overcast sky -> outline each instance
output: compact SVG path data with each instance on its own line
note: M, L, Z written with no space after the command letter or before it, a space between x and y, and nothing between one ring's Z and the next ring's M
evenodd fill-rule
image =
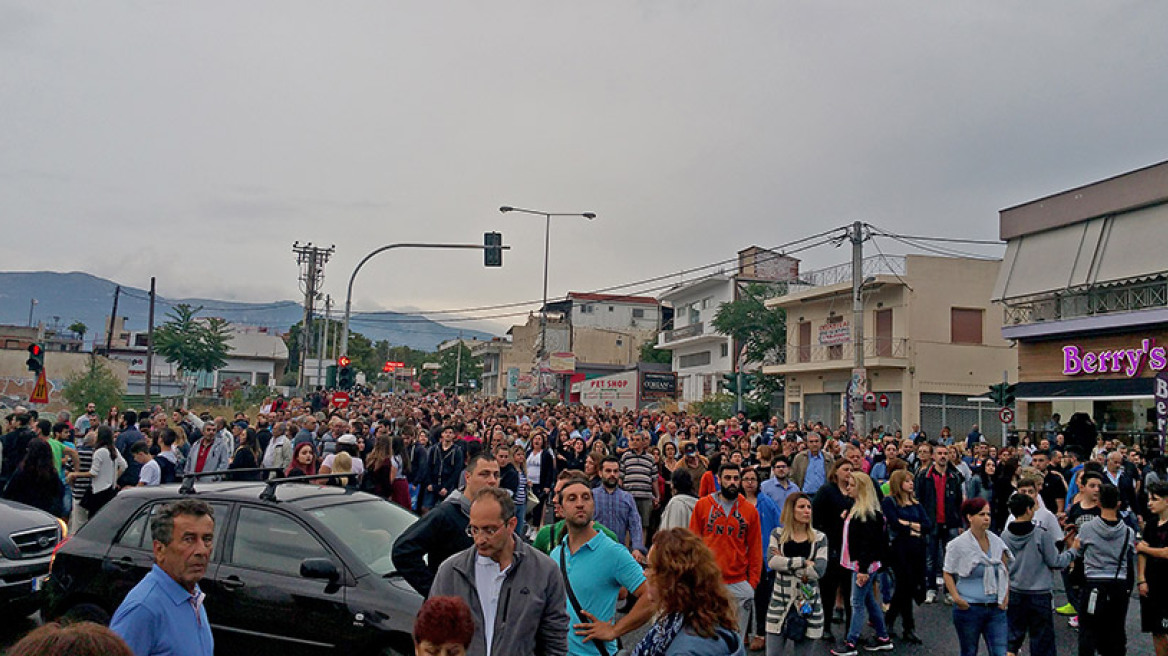
M480 242L485 230L500 230L511 247L503 269L483 269L479 252L400 252L381 256L366 267L356 285L355 309L453 309L540 298L543 258L543 219L497 212L505 204L558 212L596 212L598 219L553 218L550 295L597 289L729 258L746 245L772 246L859 219L904 234L996 238L998 209L1168 159L1168 3L1158 1L940 2L705 1L471 2L16 2L0 0L0 206L6 239L0 240L0 267L6 270L81 270L143 288L154 274L161 295L266 301L298 298L293 240L336 245L324 288L341 299L355 262L378 245L407 241ZM809 270L845 261L847 250L827 247L800 254ZM905 247L884 241L885 252L905 252Z

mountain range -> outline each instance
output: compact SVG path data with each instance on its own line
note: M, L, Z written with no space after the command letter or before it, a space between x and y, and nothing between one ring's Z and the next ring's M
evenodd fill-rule
M102 334L111 312L116 283L84 272L0 272L0 324L28 325L31 300L36 299L32 314L34 323L39 322L64 329L77 320L88 326L87 343ZM253 303L194 298L166 298L158 295L154 322L159 326L166 321L168 311L175 305L182 303L204 308L199 315L220 317L234 324L268 327L281 332L303 319L303 306L297 301L280 301L268 303ZM403 345L432 352L440 342L459 337L460 328L448 326L413 314L386 311L354 315L350 329L375 341L387 340L393 345ZM131 331L145 331L148 323L149 291L139 288L123 286L118 302L117 315L126 318L126 328ZM464 338L490 339L493 334L464 328L461 332Z

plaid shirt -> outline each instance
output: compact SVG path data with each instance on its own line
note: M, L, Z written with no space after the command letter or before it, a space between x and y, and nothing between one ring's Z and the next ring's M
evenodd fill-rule
M643 541L643 533L641 519L632 496L626 491L619 488L610 494L602 484L593 490L595 508L594 519L615 533L619 543L628 545L631 550L647 553ZM626 543L626 533L630 539Z

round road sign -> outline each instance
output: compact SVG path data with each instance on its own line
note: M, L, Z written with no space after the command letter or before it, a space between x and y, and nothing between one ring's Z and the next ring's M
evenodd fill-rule
M1011 423L1014 419L1014 411L1007 407L1002 407L999 411L998 415L1001 422L1005 424Z

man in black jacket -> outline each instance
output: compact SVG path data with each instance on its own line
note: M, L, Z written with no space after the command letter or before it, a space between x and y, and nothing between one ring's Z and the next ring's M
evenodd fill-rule
M932 464L918 473L915 480L915 492L933 527L927 536L926 559L926 603L933 603L936 598L937 580L940 576L946 548L949 542L960 533L962 526L960 507L963 500L963 482L961 474L950 466L948 448L944 445L935 445Z
M409 584L424 597L428 595L439 565L449 557L473 545L473 541L467 534L471 498L482 488L499 486L500 470L495 458L487 453L481 452L471 458L466 470L464 490L456 490L399 536L393 547L392 558L395 566Z

